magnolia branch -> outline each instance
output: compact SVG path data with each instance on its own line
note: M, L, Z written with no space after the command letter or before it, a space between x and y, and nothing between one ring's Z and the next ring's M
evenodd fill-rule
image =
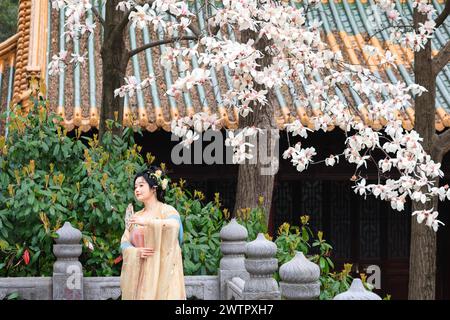
M198 38L200 38L202 33L199 28L192 23L191 22L188 26L188 29ZM169 14L177 19L177 22L179 19L180 18L174 15L169 13Z
M450 13L450 0L447 0L445 6L443 10L436 19L435 22L436 23L435 28L437 29L440 25L444 24L443 23Z
M132 12L136 10L136 8L135 6L126 11L120 22L114 29L113 34L122 33L123 30L127 25L129 21L129 16L131 13ZM139 5L143 5L146 3L147 3L151 6L154 2L154 0L151 0L147 1L142 1L138 2Z
M105 26L105 22L101 15L100 14L95 6L91 6L93 7L91 9L93 13L97 19L103 27Z
M125 12L125 13L122 19L119 24L115 26L113 33L117 34L118 33L122 33L123 30L127 25L129 21L129 16L132 12L136 10L136 6ZM201 34L201 32L198 27L196 27L192 22L188 27L188 29L197 37L195 38L200 38ZM148 4L151 6L154 2L154 0L149 0L147 1L143 1L139 4ZM174 17L178 20L180 18L167 11L168 14Z
M450 60L450 39L446 44L438 53L432 60L432 71L435 77L444 67L445 67Z
M211 15L208 9L210 6L216 9L218 8L213 4L212 4L207 0L205 0L205 5L200 8L200 10L204 10L202 9L205 8L205 13L207 24L207 28L210 35L214 36L218 35L217 34L220 30L220 25L211 26L210 21L210 19L214 18L217 15Z
M394 25L390 26L387 26L376 31L376 32L369 36L370 35L367 35L366 40L367 42L371 41L372 38L378 34L389 29L396 28L409 28L414 29L414 26L412 25Z
M199 38L200 38L201 34L201 32L198 27L191 23L188 27L191 32ZM177 19L178 22L179 20L181 18L173 14L169 11L165 12ZM150 6L153 5L153 4L155 0L150 0L146 1L143 1L143 3L148 3Z
M134 8L129 9L131 10L126 11L122 19L119 24L115 26L113 31L113 35L116 35L117 33L121 34L124 29L127 25L129 21L129 15L132 14L130 13L136 9ZM114 39L114 36L113 37Z
M171 43L184 40L197 40L199 39L195 36L183 36L179 37L175 37L168 39L156 41L147 44L133 50L131 50L128 54L129 58L130 58L138 53L147 49L165 44Z

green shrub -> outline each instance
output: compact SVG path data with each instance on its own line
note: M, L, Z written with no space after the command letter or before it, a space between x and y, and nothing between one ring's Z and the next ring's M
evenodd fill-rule
M145 161L140 152L142 147L135 145L133 130L125 128L121 137L112 134L112 127L120 125L113 121L108 121L108 129L100 143L95 134L93 138L82 136L80 131L75 131L75 137L69 137L66 130L58 123L63 119L52 113L48 113L46 102L34 99L32 109L26 116L11 112L8 138L0 137L1 156L0 161L0 276L51 276L54 259L52 247L57 231L66 220L83 233L83 248L81 258L85 276L116 276L120 274L120 265L117 259L120 255L120 241L124 228L124 213L128 204L132 202L138 211L143 205L135 202L132 181L136 172L154 161L154 157L147 153ZM186 275L203 274L216 274L221 256L219 232L229 218L228 210L221 208L218 193L214 202L202 204L204 197L199 191L192 192L183 188L184 182L169 184L165 201L174 206L180 213L184 228L183 256ZM264 223L261 208L244 210L238 221L248 227L250 238L254 239Z
M220 240L219 233L225 222L225 218L221 210L212 201L203 206L200 201L204 198L203 193L195 191L193 196L190 191L184 189L184 182L182 179L179 184L174 183L166 195L166 202L174 206L180 214L184 230L184 240L182 248L183 255L184 271L186 275L208 275L216 274L221 256L220 247Z
M59 123L60 117L48 111L45 101L35 99L32 110L26 116L13 112L10 116L8 138L0 137L1 156L0 161L0 276L47 276L51 274L54 257L52 251L53 238L57 237L55 232L66 221L81 230L83 235L83 252L80 259L85 267L85 275L117 275L121 269L113 261L119 254L119 243L124 227L123 214L128 203L133 202L132 180L135 174L145 163L139 152L139 147L134 144L133 131L129 128L125 128L121 137L112 135L112 126L118 124L110 121L101 145L96 137L81 137L81 132L77 130L74 138L68 137L67 132Z
M222 207L220 201L220 195L216 192L215 200L204 205L201 204L204 196L201 192L194 190L194 195L188 190L184 189L184 182L182 179L179 184L173 183L166 197L166 201L175 207L180 214L184 228L184 242L182 248L183 253L184 269L186 275L215 275L218 273L219 263L222 256L220 249L220 238L219 233L222 228L230 219L230 215L227 209ZM244 209L239 211L237 217L237 221L246 227L249 233L249 240L254 240L259 232L266 232L264 220L264 213L261 207L251 209Z

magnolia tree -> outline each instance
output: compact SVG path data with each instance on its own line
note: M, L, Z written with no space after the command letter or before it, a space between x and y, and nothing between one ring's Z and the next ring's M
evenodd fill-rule
M250 138L268 134L273 140L278 137L273 118L275 99L274 90L286 87L293 93L296 87L304 87L304 92L296 95L298 106L318 110L311 119L313 126L306 126L299 120L294 119L285 125L286 132L305 139L314 131L326 130L331 126L339 126L347 136L342 154L330 155L324 159L316 159L316 147L304 148L300 142L283 151L283 158L288 159L300 173L311 165L323 162L329 167L345 161L356 166L352 179L355 183L354 191L361 196L371 195L389 202L393 209L403 211L407 199L426 205L412 212L416 221L435 231L443 224L438 218L436 199L450 199L449 186L439 187L438 181L443 175L439 164L422 145L422 137L414 130L406 131L396 115L411 105L414 99L428 93L427 88L417 83L408 85L400 81L396 83L384 82L371 72L368 66L347 64L340 52L331 51L320 32L321 21L308 20L306 12L315 8L320 0L311 0L300 9L288 1L224 0L219 7L203 0L201 9L207 13L206 28L199 29L196 19L197 14L186 1L166 0L144 1L106 1L106 19L101 17L90 1L61 0L52 2L55 9L65 8L67 18L66 35L67 40L93 32L99 22L105 33L102 49L103 69L103 94L100 129L101 133L104 120L117 112L123 119L122 102L125 95L131 96L150 85L155 79L153 74L139 83L133 76L127 77L125 72L128 61L132 56L152 47L166 45L160 62L163 67L170 70L176 66L183 73L164 94L177 97L196 86L210 81L211 73L226 67L232 78L232 88L221 95L222 106L239 112L239 129L227 131L226 145L233 148L233 162L239 164L237 206L246 205L261 193L265 198L266 210L270 210L274 176L258 174L259 167L249 167L248 160L254 157L255 144L248 142ZM395 8L394 0L377 1L379 9L385 12L391 24L386 30L390 31L391 39L418 53L428 47L435 30L437 13L428 1L418 0L413 2L416 20L413 28L399 32L404 18ZM183 139L182 144L188 148L205 130L221 130L221 120L215 115L199 113L172 121L172 133ZM148 27L165 32L166 39L152 42L133 50L127 50L124 43L124 31L129 23L138 28ZM48 73L57 74L68 62L83 63L86 55L64 52L53 56ZM368 113L362 116L359 105L351 105L339 98L337 91L350 90L371 103L364 103ZM395 68L395 57L391 51L380 52L376 47L365 46L367 56L375 56L381 64ZM366 181L368 162L374 163L380 173L376 184ZM376 131L361 119L366 118L371 121L383 119L385 126L381 131ZM265 190L255 195L253 190L242 190L241 185L253 181L256 187L262 185ZM91 23L85 18L90 9L97 18L97 23ZM227 37L226 28L233 28L237 38ZM189 61L195 55L199 66L192 68ZM254 197L246 202L239 197ZM275 153L269 153L276 162ZM434 120L434 106L431 114Z

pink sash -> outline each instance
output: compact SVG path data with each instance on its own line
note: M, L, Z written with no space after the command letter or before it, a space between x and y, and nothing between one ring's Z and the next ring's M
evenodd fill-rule
M134 247L144 247L144 232L143 227L141 227L137 226L139 227L135 227L131 230L130 237L130 241Z

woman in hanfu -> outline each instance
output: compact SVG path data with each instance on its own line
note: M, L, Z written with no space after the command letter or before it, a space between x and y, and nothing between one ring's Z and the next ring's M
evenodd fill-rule
M179 214L174 207L164 203L164 195L168 180L164 178L162 170L153 166L146 170L137 174L134 180L135 196L137 200L144 203L145 208L134 214L132 210L132 205L127 209L126 228L121 240L121 246L123 261L120 279L120 284L122 292L122 299L127 300L185 300L186 298L181 247L183 236L183 228Z

